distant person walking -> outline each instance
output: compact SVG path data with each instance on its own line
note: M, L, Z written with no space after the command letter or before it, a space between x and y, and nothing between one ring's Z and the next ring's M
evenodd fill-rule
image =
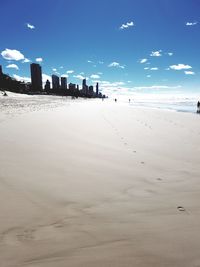
M117 101L116 97L114 101L117 102Z
M197 113L200 113L200 101L198 101L197 104Z

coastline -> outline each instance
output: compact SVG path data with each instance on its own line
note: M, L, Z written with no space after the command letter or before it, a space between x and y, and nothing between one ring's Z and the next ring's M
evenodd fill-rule
M3 266L51 267L78 266L134 266L138 267L171 266L185 267L198 265L200 261L199 252L199 196L200 184L199 179L200 169L199 155L200 151L199 140L200 132L199 117L191 113L171 112L160 110L137 108L101 100L68 100L63 102L62 97L53 100L44 108L46 100L34 109L27 107L20 113L10 112L18 116L10 116L6 113L0 115L0 145L2 153L0 155L1 168L0 175L0 200L2 204L0 208L0 261Z

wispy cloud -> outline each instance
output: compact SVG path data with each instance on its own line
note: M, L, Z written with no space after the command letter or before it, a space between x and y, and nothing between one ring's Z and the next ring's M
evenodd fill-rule
M150 75L145 76L148 78L149 78L152 76Z
M195 72L191 71L185 71L183 72L187 75L195 75Z
M27 63L31 62L31 60L27 58L26 58L21 62L23 63Z
M129 27L133 27L134 26L134 22L132 20L131 22L127 22L127 23L121 25L119 29L124 30L124 29L128 29Z
M13 50L11 49L7 49L7 48L1 52L2 57L7 60L13 60L17 61L25 59L24 55L19 51L14 49Z
M92 79L100 79L100 76L96 74L93 74L89 77Z
M85 77L79 74L80 75L73 75L73 77L78 79L81 80L85 79L88 80L88 77Z
M14 74L13 75L14 79L18 80L16 81L27 82L25 83L31 82L31 79L29 77L25 77Z
M120 68L124 69L126 67L122 65L121 65L117 62L113 62L109 64L108 67L113 67Z
M43 62L43 58L40 57L35 59L37 63L38 62L40 63Z
M15 64L10 64L5 67L7 68L12 68L18 70L19 70L19 67Z
M150 68L150 70L157 71L158 69L158 67L154 67Z
M181 64L176 64L178 65L173 65L169 66L170 69L175 70L185 70L193 68L189 65Z
M161 52L163 51L161 50L157 50L159 51L152 51L150 55L150 56L154 57L158 57L162 56Z
M147 62L149 60L145 58L144 58L140 60L141 65L142 64Z
M74 73L74 70L69 70L65 72L68 74L70 74Z
M52 71L56 72L58 70L56 68L52 68Z
M173 56L173 53L171 52L166 53L170 56Z
M198 24L198 22L196 21L194 22L186 22L185 26L186 25L187 26L194 26Z
M35 29L35 26L29 23L26 23L27 28L32 29L30 30Z
M150 67L145 67L144 70L148 70L149 68Z
M135 87L132 89L139 90L148 89L153 90L168 89L177 89L183 87L180 85L175 86L161 85L154 85L152 86L141 86Z

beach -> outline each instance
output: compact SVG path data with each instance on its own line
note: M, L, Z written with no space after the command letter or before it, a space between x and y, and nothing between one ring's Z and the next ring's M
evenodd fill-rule
M200 266L200 233L199 229L200 219L200 117L196 114L137 107L108 100L93 99L89 100L46 96L29 96L20 98L14 97L0 97L0 243L0 266L5 267L86 267L116 266L123 267L177 267Z

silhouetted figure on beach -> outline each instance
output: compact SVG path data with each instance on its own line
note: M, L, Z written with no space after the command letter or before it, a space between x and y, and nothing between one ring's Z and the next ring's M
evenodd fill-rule
M197 104L197 113L200 113L200 101L198 101Z
M131 101L131 99L129 99L129 104Z
M4 92L3 96L8 96L6 92Z
M116 97L114 101L117 102L117 101Z

